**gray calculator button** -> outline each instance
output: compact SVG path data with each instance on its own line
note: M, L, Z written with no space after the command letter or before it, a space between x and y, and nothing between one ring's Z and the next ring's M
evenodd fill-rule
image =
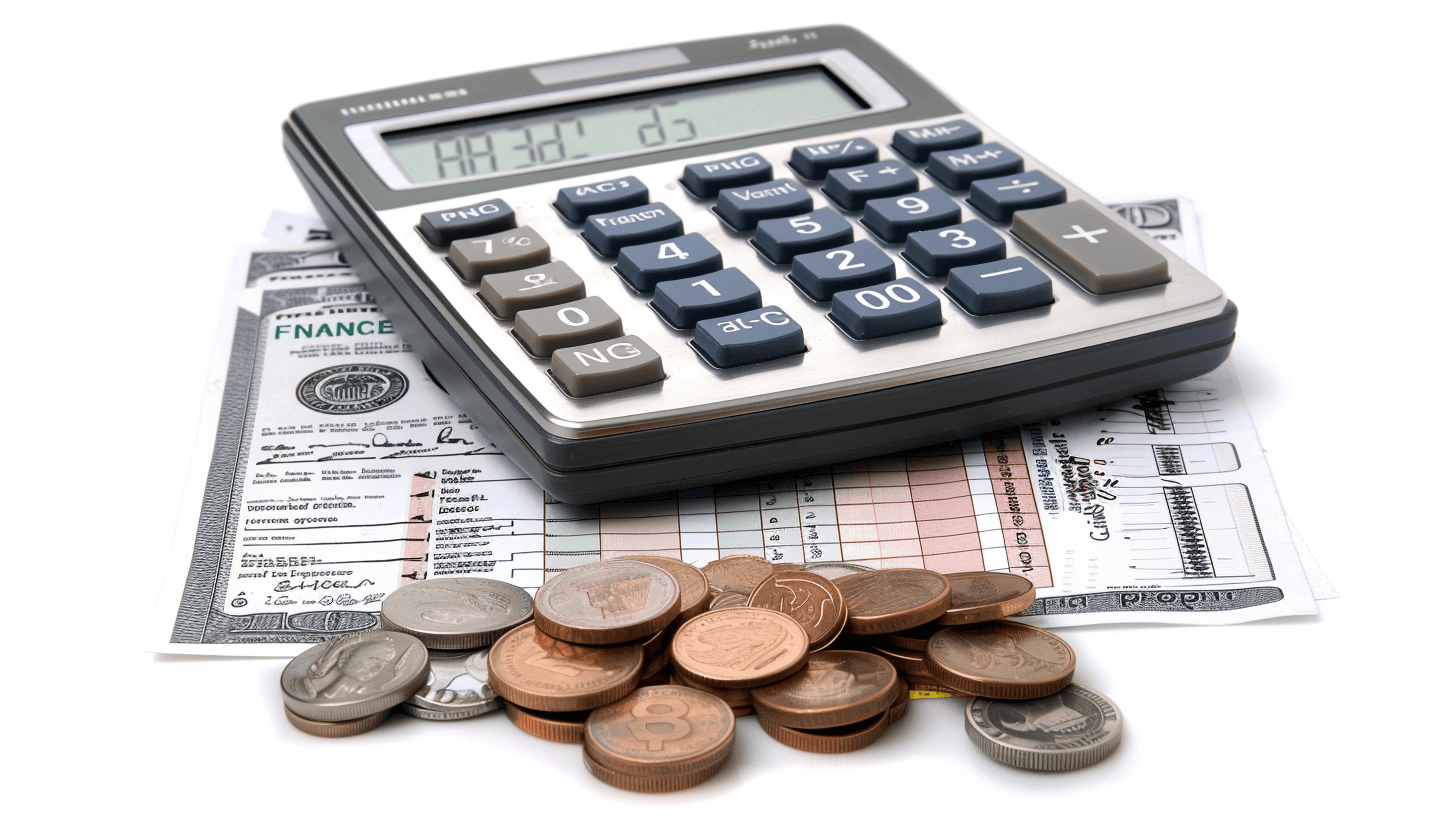
M822 302L829 301L836 292L892 281L896 273L894 262L886 253L869 240L863 240L823 252L804 254L794 257L793 266L787 277L812 299Z
M1006 253L1006 241L986 223L979 221L967 221L954 226L934 229L913 233L908 236L904 256L908 262L925 276L934 278L943 277L953 268L1004 258Z
M904 242L910 233L959 223L964 217L956 201L938 189L928 189L910 195L873 200L866 204L862 222L867 229L886 242Z
M449 262L460 277L469 282L476 282L486 275L543 265L550 260L550 246L532 227L524 226L480 238L461 239L451 243L448 255Z
M651 292L660 282L708 273L723 268L722 253L699 233L689 233L679 237L625 248L619 254L616 270L633 287L642 292Z
M661 356L636 336L630 335L614 339L554 350L552 354L551 372L567 393L574 397L585 397L622 390L660 381L666 378Z
M893 135L891 147L912 162L923 162L935 151L966 147L979 144L982 138L981 130L964 120L956 120L933 125L897 130Z
M949 188L960 190L968 189L973 181L1020 172L1024 169L1022 156L995 142L970 148L940 151L930 154L926 173Z
M813 202L807 190L793 180L778 180L736 188L725 189L719 195L715 210L726 223L738 230L752 230L761 219L792 216L808 212L813 209Z
M762 305L760 290L737 268L731 267L697 277L666 281L658 285L650 305L671 325L680 329L689 329L702 320L757 308Z
M517 312L512 330L531 354L540 357L548 356L557 349L619 337L623 334L621 318L599 297L594 296L567 303Z
M1049 277L1023 257L1017 256L987 263L952 269L946 285L946 293L970 313L977 315L989 315L1011 312L1048 305L1053 302L1052 284Z
M802 327L778 307L769 306L736 314L705 320L696 324L693 342L697 349L715 365L721 368L728 368L773 360L798 354L806 350Z
M463 238L476 237L505 230L516 226L515 211L502 199L492 199L467 207L426 213L422 215L418 226L421 233L428 242L437 247L447 247L451 242Z
M787 264L797 255L843 245L853 240L853 229L844 217L829 209L819 209L803 215L759 221L753 242L762 254L774 264Z
M555 261L541 266L486 276L481 281L479 297L497 318L510 319L523 309L533 309L579 299L586 296L586 288L582 279L563 261Z
M1016 213L1011 226L1011 232L1090 293L1103 295L1166 283L1170 280L1167 259L1143 242L1124 221L1107 216L1087 202L1079 200L1040 209Z
M571 222L580 223L589 215L623 209L649 202L649 194L647 186L633 175L618 178L560 188L555 204L559 212Z
M707 162L687 165L682 178L683 186L696 196L703 198L712 198L725 188L747 185L772 180L774 170L767 160L757 153L749 153L744 155Z
M833 296L830 318L855 339L866 340L914 331L940 325L942 321L940 299L919 281L909 278L902 279L855 290L840 292Z
M587 218L582 235L590 246L604 256L615 256L623 247L664 240L682 235L684 230L682 220L667 204L651 203L616 211L592 215Z
M878 148L866 139L856 137L817 144L797 146L793 150L789 164L792 169L804 178L812 180L824 179L829 170L873 162L878 159Z
M919 181L914 171L900 161L884 161L851 168L836 169L829 172L822 191L826 197L846 210L858 210L864 207L866 201L877 198L913 193L919 189Z
M1016 211L1045 207L1066 202L1066 192L1064 187L1040 171L1032 171L976 181L971 184L971 195L967 201L994 221L1007 221Z

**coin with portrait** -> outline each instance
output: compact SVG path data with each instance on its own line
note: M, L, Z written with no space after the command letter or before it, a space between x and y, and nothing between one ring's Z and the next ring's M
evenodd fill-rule
M379 630L341 635L311 647L285 666L280 681L286 708L309 721L334 722L359 719L395 706L409 697L426 679L429 669L426 649L418 639L405 633Z

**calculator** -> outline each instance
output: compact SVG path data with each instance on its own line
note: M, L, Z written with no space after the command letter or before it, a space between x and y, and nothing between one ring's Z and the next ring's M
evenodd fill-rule
M1216 284L943 94L900 59L855 28L828 26L680 43L433 81L302 105L284 123L286 155L349 259L431 374L498 447L558 501L581 503L642 496L902 451L1052 416L1206 373L1228 357L1234 333L1236 308Z

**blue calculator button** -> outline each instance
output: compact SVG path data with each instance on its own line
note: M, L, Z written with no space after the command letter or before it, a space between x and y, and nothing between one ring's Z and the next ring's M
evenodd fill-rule
M937 326L942 323L941 303L938 297L920 282L908 277L856 290L839 292L833 296L829 317L856 340L868 340Z
M434 246L444 248L457 239L477 237L516 227L516 217L512 208L501 199L493 199L466 207L422 214L418 227L424 238Z
M619 178L561 188L554 205L567 220L579 224L590 215L622 209L647 203L649 199L648 187L633 175Z
M684 230L682 219L665 204L654 203L587 217L582 235L590 246L604 256L613 257L624 247L682 236Z
M877 147L866 139L857 137L835 141L795 147L788 165L803 178L821 181L831 169L858 165L876 161L879 155Z
M744 155L707 162L687 165L682 178L683 186L696 196L703 198L712 198L725 188L748 185L773 179L772 165L758 153L749 153Z
M758 308L762 305L760 290L737 268L731 267L700 276L668 281L658 284L650 305L671 325L680 329L691 329L699 321Z
M853 241L853 230L846 218L825 207L803 215L786 218L762 220L758 225L753 242L762 254L774 264L787 264L797 255L843 245Z
M701 321L695 327L693 345L713 364L723 369L768 361L802 353L806 350L802 327L778 307L770 306L735 314Z
M1066 191L1064 187L1041 172L1036 170L972 182L969 203L992 219L999 221L1008 221L1016 211L1044 207L1066 202Z
M867 229L886 242L904 242L910 233L959 223L964 218L957 202L938 189L928 189L910 195L872 200L866 204L862 222Z
M917 232L908 236L904 256L908 262L925 276L935 278L946 276L952 268L985 262L1006 257L1006 241L986 223L979 221L968 221L954 226Z
M858 167L837 169L829 172L822 191L826 197L846 210L860 210L869 199L912 193L919 189L919 181L913 170L901 162L893 160L868 164Z
M935 151L966 147L979 144L982 138L982 131L964 120L955 120L939 124L899 130L894 133L891 146L898 152L912 162L923 162Z
M831 299L836 292L892 281L896 273L894 262L885 252L869 240L862 240L832 250L798 255L794 258L792 268L787 277L812 299L823 302Z
M950 188L958 190L966 190L973 181L1020 172L1023 168L1022 156L994 142L971 148L941 151L930 154L926 171L931 177Z
M813 209L813 202L808 191L792 180L779 180L723 190L718 197L716 212L728 224L738 230L751 230L761 219L785 217L807 213Z
M722 253L699 233L689 233L668 240L626 247L619 254L616 270L631 286L642 292L650 292L661 282L715 271L723 268Z
M989 315L1017 311L1047 305L1053 302L1051 279L1023 257L1015 256L992 262L953 269L946 284L946 293L970 313L977 315Z

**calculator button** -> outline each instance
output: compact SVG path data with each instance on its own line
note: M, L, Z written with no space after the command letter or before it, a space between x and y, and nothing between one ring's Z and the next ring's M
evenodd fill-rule
M600 214L594 214L587 218L582 235L590 246L604 256L615 256L623 247L674 238L683 234L683 220L665 204L653 203Z
M953 268L1004 258L1006 253L1006 241L986 223L972 220L950 227L913 233L908 236L904 256L908 262L925 276L934 278L943 277Z
M860 210L869 199L913 193L919 189L919 181L913 170L901 162L892 160L865 165L860 167L837 169L829 172L822 191L826 197L846 210Z
M556 208L569 221L580 223L590 215L624 209L648 203L649 191L645 184L633 175L619 178L560 188L555 204Z
M784 217L806 213L813 209L813 202L807 190L793 180L779 180L736 188L725 189L719 195L715 211L726 223L738 230L751 230L761 219Z
M946 285L946 293L970 313L977 315L989 315L1017 311L1052 304L1053 298L1050 278L1024 258L1017 256L988 263L961 267L952 270Z
M552 353L551 372L563 389L572 397L586 397L625 389L660 381L666 378L661 356L636 336L630 335L614 339L556 350Z
M958 190L966 190L973 181L1021 172L1023 168L1023 157L995 142L968 149L940 151L931 154L926 169L927 174L948 187Z
M489 275L481 279L479 297L497 318L510 319L523 309L533 309L579 299L586 296L585 282L563 261L555 261L544 265L505 273Z
M1166 283L1170 280L1166 258L1140 240L1123 221L1106 216L1086 201L1074 201L1065 204L1027 212L1016 213L1011 226L1012 233L1092 294L1109 294Z
M542 265L550 261L550 246L532 227L523 226L481 238L456 240L450 245L448 260L459 276L468 282L476 282L486 275Z
M773 179L772 165L758 153L749 153L743 155L710 162L686 165L682 180L683 186L696 196L703 198L712 198L725 188L748 185Z
M866 139L857 137L851 139L794 147L789 164L798 175L811 180L822 180L831 169L858 165L876 161L878 157L878 148Z
M911 195L873 200L866 204L862 223L878 237L887 242L903 242L910 233L959 223L964 218L957 202L938 189L929 189Z
M728 368L768 361L801 353L806 351L802 327L778 307L770 306L732 315L700 321L695 328L693 344L707 359L720 368Z
M940 299L919 281L909 278L897 280L856 290L839 292L833 296L830 318L852 337L858 340L866 340L928 328L942 324Z
M616 268L619 274L632 286L642 292L651 292L660 282L712 272L723 268L722 253L699 233L689 233L668 240L628 247L620 252Z
M512 330L531 354L540 357L548 356L557 349L620 337L623 333L621 318L599 297L594 296L563 304L521 311L516 314Z
M464 238L476 237L516 227L515 211L502 199L493 199L467 207L426 213L422 215L418 227L425 240L437 247L446 247L453 241Z
M853 230L848 221L836 212L822 208L803 215L785 218L763 220L758 225L753 242L762 254L774 264L787 264L797 255L842 245L853 241Z
M895 132L892 139L892 147L912 162L923 162L935 151L966 147L979 144L982 138L981 130L963 120L955 120L935 125L904 129Z
M972 182L969 203L993 220L1002 221L1009 220L1015 211L1045 207L1066 202L1066 192L1064 187L1038 170Z
M828 301L838 292L893 281L896 273L894 262L886 253L869 240L862 240L824 252L802 254L794 258L792 268L787 277L812 299L822 302Z
M760 291L742 271L732 267L697 277L666 281L658 285L650 304L670 325L680 329L689 329L702 320L758 308L762 303Z

